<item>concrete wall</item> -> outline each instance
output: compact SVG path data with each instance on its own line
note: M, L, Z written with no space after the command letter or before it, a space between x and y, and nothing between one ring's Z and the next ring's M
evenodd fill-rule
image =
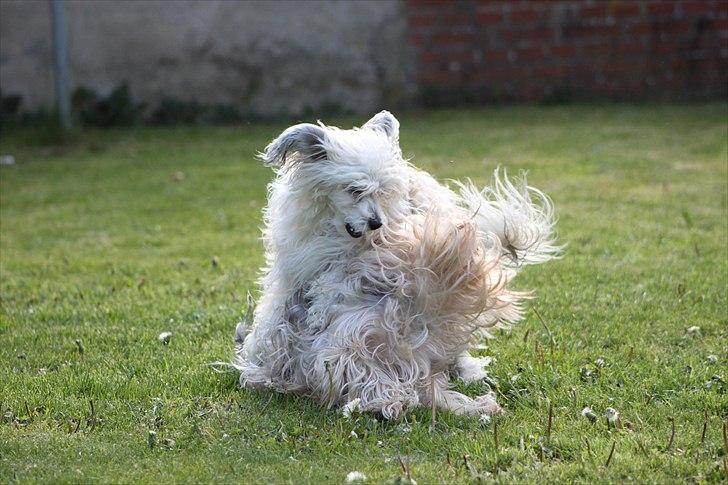
M299 116L308 111L318 114L331 109L367 114L384 107L396 109L417 99L421 104L446 105L469 103L586 100L661 100L724 99L728 96L728 0L555 0L550 2L519 0L366 0L315 1L149 0L125 1L97 0L67 0L65 5L72 86L84 86L104 94L126 81L135 102L145 102L150 111L164 98L237 108L241 114L269 116ZM53 94L49 0L0 0L0 85L3 95L21 94L26 111L53 105Z
M403 3L395 0L290 2L183 1L129 1L71 0L65 2L71 86L81 85L106 94L122 82L127 82L134 101L152 104L165 97L208 104L234 105L240 112L267 116L298 115L308 110L318 111L326 106L365 114L384 106L401 105L412 97L406 38L406 16ZM53 104L50 8L47 0L1 0L0 5L0 85L3 95L22 94L24 110Z

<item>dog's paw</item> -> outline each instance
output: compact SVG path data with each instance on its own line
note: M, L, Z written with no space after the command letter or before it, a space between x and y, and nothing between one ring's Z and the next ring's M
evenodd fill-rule
M470 383L483 380L488 380L489 378L488 374L484 368L491 363L492 358L488 357L473 357L466 353L463 353L458 359L455 368L458 378L465 383Z
M486 415L491 416L502 412L502 408L497 403L493 394L489 394L476 397L473 401L472 409L466 414L475 415Z
M493 415L499 413L502 409L497 403L493 393L488 394L474 398L471 398L455 391L448 390L441 393L437 399L439 407L458 415Z

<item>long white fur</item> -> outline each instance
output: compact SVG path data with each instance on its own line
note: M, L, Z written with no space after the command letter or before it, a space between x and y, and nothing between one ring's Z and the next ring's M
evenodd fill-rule
M268 204L264 211L266 263L260 283L262 293L254 312L252 327L239 326L236 332L237 350L234 365L239 371L242 387L268 387L307 395L330 407L359 399L359 407L393 419L409 408L431 404L461 414L493 414L500 410L492 394L471 398L450 389L451 370L470 380L484 377L484 361L471 358L467 351L493 326L506 326L521 319L521 301L530 295L509 290L507 286L524 264L542 263L559 255L554 239L554 215L551 201L541 192L526 185L525 177L516 185L495 171L492 187L480 191L472 183L460 184L456 193L404 160L399 145L399 121L384 110L361 127L346 131L323 125L302 124L289 127L265 149L260 158L278 174L268 187ZM383 226L375 230L367 228L376 215Z

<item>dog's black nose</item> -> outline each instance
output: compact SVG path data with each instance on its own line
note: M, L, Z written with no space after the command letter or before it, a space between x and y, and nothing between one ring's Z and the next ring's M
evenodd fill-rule
M382 225L382 223L378 215L375 215L375 216L369 219L368 221L368 225L371 230L375 230L380 228Z

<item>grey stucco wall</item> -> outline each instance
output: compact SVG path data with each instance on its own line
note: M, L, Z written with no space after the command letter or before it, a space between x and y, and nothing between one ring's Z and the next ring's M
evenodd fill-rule
M74 0L65 2L71 86L84 86L105 94L123 82L128 83L133 100L151 105L164 97L210 104L232 105L242 112L267 116L292 115L331 106L359 113L405 104L412 98L412 68L406 42L406 15L401 0L288 2L182 1L129 1ZM52 106L53 98L50 16L50 8L47 0L1 0L0 5L0 85L3 95L21 94L25 110Z

